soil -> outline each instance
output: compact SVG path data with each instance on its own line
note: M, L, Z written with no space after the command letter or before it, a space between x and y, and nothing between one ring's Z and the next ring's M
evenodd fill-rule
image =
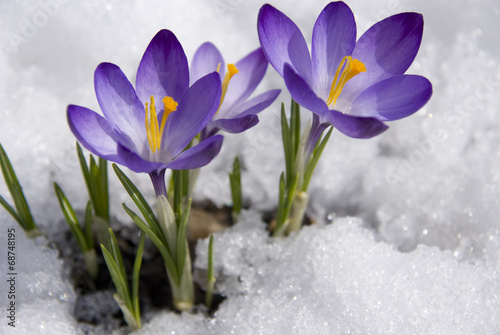
M119 308L113 297L115 290L111 277L106 266L99 245L95 245L98 256L99 274L94 281L85 270L85 266L81 252L68 229L60 230L49 237L60 251L61 255L64 259L66 270L72 282L77 296L74 313L76 320L84 325L84 331L88 334L94 334L96 329L107 333L119 328L126 326ZM146 238L139 284L141 316L143 322L148 322L148 317L161 310L174 310L163 259L152 242ZM198 239L202 239L233 224L230 208L226 206L221 208L208 201L193 204L188 227L188 239L193 265L195 261L194 249ZM124 226L116 221L111 224L121 250L126 273L131 274L139 238L139 228L135 225ZM205 307L198 307L196 312L202 312L209 316L215 312L219 304L225 299L221 296L214 295L211 310L207 311ZM201 306L205 299L205 292L195 282L195 305ZM65 222L60 223L66 227Z

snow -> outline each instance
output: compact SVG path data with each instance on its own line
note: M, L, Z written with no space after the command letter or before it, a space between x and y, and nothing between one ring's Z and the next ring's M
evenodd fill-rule
M492 0L433 1L347 1L357 18L358 35L378 20L398 12L415 11L424 14L425 30L421 49L409 72L424 75L433 82L434 93L430 102L412 117L392 123L387 133L368 141L354 140L334 132L310 185L311 203L309 213L318 223L283 241L269 238L259 213L276 207L279 175L284 166L280 143L278 108L282 100L288 107L289 95L283 91L277 102L261 115L261 124L243 135L228 135L221 155L201 172L196 197L226 204L230 202L227 174L235 154L242 160L244 197L251 208L237 225L215 236L216 291L227 297L212 318L197 314L162 312L148 316L141 334L500 334L500 228L497 217L500 195L500 140L498 108L500 104L500 46L497 35L500 28L500 5ZM93 89L93 70L102 61L117 63L133 82L139 60L148 42L159 29L168 28L177 35L190 59L199 45L210 39L222 52L227 61L236 61L257 47L256 18L263 1L238 0L144 1L7 0L0 3L0 96L1 106L0 141L11 159L38 224L49 237L66 228L51 186L58 181L76 209L83 209L87 199L75 154L75 140L66 123L65 108L71 103L99 110ZM76 298L61 258L45 239L27 240L7 212L0 210L1 234L15 226L18 257L17 328L13 330L2 316L0 334L82 334L90 328L75 321L73 308ZM327 1L279 1L271 3L294 19L309 41L314 21ZM119 205L128 199L117 179L110 172L110 190L113 215L125 225L130 221ZM270 68L258 91L284 86L280 77ZM202 284L207 240L197 246L196 274ZM0 262L0 307L7 306L6 262ZM148 176L128 174L148 197L154 197ZM6 186L0 181L0 195L9 195ZM1 238L0 250L6 251L6 237ZM90 333L106 333L99 328ZM309 114L303 110L303 121Z

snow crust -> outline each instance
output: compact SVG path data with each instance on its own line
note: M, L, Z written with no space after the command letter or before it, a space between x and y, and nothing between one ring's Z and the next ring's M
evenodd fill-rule
M430 102L412 117L392 123L387 133L368 141L350 139L334 132L310 185L311 202L309 213L318 223L285 240L269 239L259 213L276 207L279 175L284 166L279 131L279 104L290 100L281 79L271 67L259 91L280 87L284 90L276 103L261 114L261 124L243 135L227 135L221 155L202 171L197 187L197 199L209 198L220 205L230 203L227 172L236 152L243 163L243 194L251 208L237 225L215 236L216 291L227 297L212 319L199 314L163 312L149 316L141 334L500 334L500 225L497 217L500 206L500 116L500 80L498 32L500 28L500 7L495 0L419 1L378 0L372 1L347 1L356 16L359 35L373 23L397 12L414 11L424 14L425 28L421 49L409 72L424 75L433 82L434 93ZM51 186L58 181L75 208L84 209L87 198L75 153L74 138L66 123L66 106L71 103L99 110L93 89L93 71L100 62L108 61L119 65L132 82L143 51L156 32L164 27L175 32L190 59L199 45L209 40L219 47L227 62L236 61L259 46L256 30L257 13L263 1L238 0L142 1L7 0L0 3L0 105L0 141L11 159L38 224L49 237L66 228ZM73 319L75 294L57 252L45 240L27 241L18 227L17 240L18 262L18 327L11 329L2 315L1 334L84 334L84 327ZM271 3L291 17L310 40L314 20L328 1L279 1ZM125 225L131 223L119 204L130 201L110 171L112 214ZM0 210L1 233L0 252L6 252L6 230L17 226L4 210ZM201 284L205 267L206 240L198 245L196 271ZM148 198L154 197L148 176L128 174ZM0 308L6 306L6 265L4 256L0 264ZM0 194L9 198L6 186L0 181ZM310 116L303 110L303 121ZM93 333L106 333L96 328ZM124 328L114 333L125 334Z

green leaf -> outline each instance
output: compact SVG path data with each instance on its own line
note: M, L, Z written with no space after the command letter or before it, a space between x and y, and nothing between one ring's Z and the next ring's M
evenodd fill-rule
M93 220L92 213L92 205L91 201L88 201L86 206L85 215L85 225L84 223L85 238L88 249L93 249L92 227Z
M301 126L300 117L300 107L292 98L291 103L290 128L291 132L293 147L293 162L295 163L299 147L301 137L300 136L300 130Z
M120 181L126 190L129 195L132 199L143 215L150 228L152 229L156 236L160 237L162 236L161 232L162 232L157 219L153 211L145 199L137 188L127 176L123 172L116 164L112 164L113 168ZM162 242L165 242L162 237Z
M306 192L308 187L314 171L319 160L328 141L331 135L334 128L332 126L325 136L324 136L322 140L318 140L311 156L310 162L308 163L304 177L304 180L301 191Z
M90 199L91 199L96 215L109 222L109 202L108 189L107 166L107 162L105 159L99 158L99 165L97 164L95 158L91 153L89 156L89 166L87 163L81 147L77 141L77 153L81 169L83 175Z
M231 192L232 196L233 204L233 213L237 216L241 212L242 206L242 199L241 182L241 178L240 165L238 156L236 156L233 163L233 168L232 173L229 174Z
M26 232L30 231L37 228L22 190L22 188L8 157L1 144L0 145L0 165L6 184L9 189L14 204L16 215L12 215L14 213L14 209L2 198L1 204L8 211Z
M189 180L189 170L174 170L172 176L174 183L174 189L173 193L174 197L173 202L173 210L176 217L176 222L178 226L182 215L183 205L185 197L187 196Z
M111 228L109 228L109 237L110 253L111 253L116 264L123 278L126 278L126 272L122 257L121 252L119 248L117 240L115 235Z
M285 165L286 177L287 181L293 173L294 162L293 159L293 144L292 135L287 121L284 104L282 102L281 111L281 122L282 138L285 160Z
M135 316L135 318L140 326L140 317L139 294L139 285L140 269L142 262L143 250L144 252L145 236L146 236L144 231L141 231L140 235L139 242L134 263L132 278L132 295L133 309Z
M182 215L179 226L177 236L177 248L176 252L178 273L182 273L185 263L187 252L187 238L186 240L187 227L191 206L191 199L188 199L188 203L185 208Z
M208 248L208 256L207 279L207 286L206 297L205 302L208 309L210 309L212 304L213 292L213 290L216 279L214 276L213 266L213 235L210 235L209 243Z
M129 292L128 284L126 279L123 275L112 254L107 250L105 246L101 244L102 253L107 266L118 294L122 300L126 305L128 310L132 311L133 306L131 298Z
M76 141L77 153L82 173L84 177L85 181L85 183L88 189L89 195L91 194L91 190L89 189L90 183L90 175L87 163L86 162L82 149L79 143L77 142Z
M21 185L17 183L12 182L9 187L11 192L12 198L13 198L15 207L16 207L17 213L23 223L23 227L26 231L30 231L37 228L26 200L23 193Z
M80 226L76 215L70 203L66 197L62 190L57 183L54 183L54 190L64 216L68 225L80 248L83 254L89 250L85 237Z
M109 222L109 196L108 181L107 164L107 160L103 159L104 158L99 158L100 182L100 190L102 205L102 209L100 215Z
M163 235L158 236L138 215L131 210L123 203L122 205L126 212L139 227L139 228L145 232L147 236L151 239L159 251L163 258L167 267L167 270L170 274L175 282L178 283L180 282L180 275L178 274L176 265L172 256L169 252L165 244L160 237Z
M9 185L13 182L19 184L19 182L13 168L7 155L1 144L0 145L0 164L5 181L6 184Z
M285 187L286 189L284 173L282 172L280 176L279 187L279 196L278 209L276 221L276 225L274 229L275 232L280 230L282 227L286 219L285 214L285 200L286 202L285 195Z
M21 227L23 227L23 223L21 218L19 217L14 208L13 209L1 195L0 197L0 203L14 219L18 222Z
M299 176L300 175L296 174L289 189L288 190L286 197L286 209L284 214L285 218L289 216L295 194L297 187Z

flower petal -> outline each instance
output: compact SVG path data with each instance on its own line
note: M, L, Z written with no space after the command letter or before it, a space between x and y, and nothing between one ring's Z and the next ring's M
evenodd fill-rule
M400 119L408 116L414 113L424 106L430 98L432 94L432 84L425 77L414 75L400 75L382 81L370 87L364 91L357 97L352 106L351 114L358 116L373 117L383 121L391 121Z
M287 64L285 64L284 71L284 79L287 87L292 97L297 103L315 113L321 116L328 112L328 107L324 101L317 96L303 78L302 78Z
M219 119L212 122L207 126L213 129L217 128L225 131L231 133L240 133L256 125L259 121L258 115L251 114L242 117L230 119ZM211 133L210 129L208 133Z
M314 90L322 97L327 97L336 71L343 57L351 54L356 42L356 25L353 13L347 5L343 2L330 2L323 10L320 14L314 26L312 37L312 58Z
M344 114L334 110L330 110L324 117L337 129L344 134L350 137L362 139L368 139L378 135L385 131L389 127L375 118L360 117Z
M210 162L220 151L222 144L223 136L219 135L215 135L205 140L193 147L183 152L176 158L170 163L166 165L167 168L174 169L195 169L204 166Z
M139 156L135 153L120 145L118 145L118 154L121 160L121 164L133 171L139 173L143 172L148 173L165 168L166 164L164 163L153 162L145 160Z
M375 24L364 33L358 41L352 54L353 57L361 61L365 64L367 71L355 77L347 83L344 89L344 93L353 99L366 88L377 82L392 76L405 73L413 61L419 49L423 32L423 18L421 14L415 13L400 13L387 18Z
M233 110L227 113L220 111L214 116L214 120L225 118L236 117L240 117L253 114L256 114L262 111L274 102L282 90L278 89L274 89L263 93L239 105Z
M87 108L74 105L69 105L67 111L67 119L71 130L79 142L86 148L94 154L105 159L121 164L123 163L117 152L118 140L111 126L102 116Z
M226 110L234 109L236 105L245 101L251 94L262 80L266 72L268 63L266 58L261 48L258 48L239 61L235 64L239 71L238 73L233 76L229 84L223 103L220 108L219 112Z
M224 60L221 54L217 48L210 42L206 42L199 47L195 53L191 63L190 70L190 80L191 84L195 82L202 77L212 72L216 71L220 63L220 69L219 73L225 69L225 65Z
M265 4L260 8L258 19L258 29L259 39L264 52L268 60L280 75L283 76L283 68L285 63L291 64L294 69L307 83L311 83L311 61L308 48L305 39L296 24L281 12L269 4Z
M174 34L170 31L165 29L159 31L153 38L147 48L142 58L137 72L136 85L137 94L143 104L149 101L152 95L160 101L166 96L172 97L176 102L180 100L189 86L189 71L187 58L181 45Z
M219 73L213 72L205 76L200 79L190 87L178 105L177 111L174 112L168 117L164 132L164 142L162 145L171 157L175 157L184 149L194 136L196 136L212 119L220 103L221 91L221 83Z
M101 63L97 68L94 75L94 82L96 95L100 106L107 121L110 125L118 138L121 144L134 151L138 151L142 147L146 134L144 124L144 107L136 95L132 85L125 76L119 67L110 63Z

